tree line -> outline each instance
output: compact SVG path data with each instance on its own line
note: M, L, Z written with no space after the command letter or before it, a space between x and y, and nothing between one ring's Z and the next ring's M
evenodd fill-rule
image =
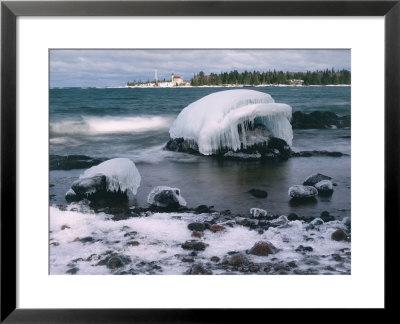
M203 72L200 72L194 75L190 81L192 86L213 85L224 85L228 84L245 85L253 85L251 86L270 84L284 84L288 85L292 84L315 85L333 85L342 84L351 85L351 72L344 69L336 71L332 68L331 70L327 69L322 71L293 72L273 71L264 72L254 71L253 72L249 71L239 72L236 70L228 72L222 72L218 74L214 73L207 75Z

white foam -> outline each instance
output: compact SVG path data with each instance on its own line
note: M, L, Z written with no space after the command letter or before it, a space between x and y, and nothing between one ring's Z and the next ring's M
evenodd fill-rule
M73 145L77 145L81 144L80 142L75 139L67 137L55 137L50 139L49 141L51 145L67 145L71 146Z
M134 163L130 159L126 158L117 158L115 159L108 160L96 166L91 167L81 174L79 178L82 179L89 178L99 174L102 174L106 176L107 190L112 191L116 191L120 190L122 191L131 190L133 194L136 194L137 190L140 185L141 177Z
M290 145L292 144L293 134L290 122L292 109L289 105L279 103L275 103L273 98L268 94L253 90L236 89L217 92L204 97L183 109L174 122L170 130L170 134L171 138L183 138L187 140L197 142L201 154L208 155L215 153L222 148L228 148L234 150L240 149L242 143L246 148L246 131L248 128L248 122L253 124L257 117L257 122L264 125L271 135L285 140ZM242 133L240 134L238 130L238 125L241 126Z
M147 116L125 117L119 117L107 116L101 117L83 116L78 120L66 120L50 123L50 134L69 135L88 135L107 134L130 133L135 133L146 132L156 130L168 129L172 123L173 117L169 116Z

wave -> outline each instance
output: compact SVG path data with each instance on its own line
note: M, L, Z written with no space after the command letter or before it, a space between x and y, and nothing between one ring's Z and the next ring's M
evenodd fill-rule
M129 133L137 133L146 132L154 130L158 130L169 129L170 125L172 124L173 118L172 116L148 116L126 117L120 117L106 116L100 117L86 116L82 116L80 120L66 120L50 123L50 133L53 135L91 135L106 134Z

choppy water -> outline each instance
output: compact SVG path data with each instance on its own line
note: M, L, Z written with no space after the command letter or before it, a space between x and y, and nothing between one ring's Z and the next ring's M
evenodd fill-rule
M146 206L147 195L154 186L163 185L179 188L189 207L195 207L202 204L213 205L216 210L231 210L233 214L247 215L251 207L263 208L274 214L287 214L294 212L300 215L318 217L325 209L338 218L338 223L327 225L316 234L319 238L314 249L319 257L336 253L341 249L350 247L349 243L332 242L327 239L335 227L341 226L340 219L350 215L350 202L351 180L350 175L351 129L294 130L293 150L317 150L338 151L349 155L338 157L312 157L294 158L278 163L226 161L161 150L169 138L168 130L174 119L186 105L212 92L226 90L222 88L153 89L128 89L66 88L62 89L50 89L50 154L66 155L81 154L96 157L129 157L134 161L142 177L142 182L136 197L130 197L130 205ZM72 259L83 258L88 254L100 255L108 250L123 251L139 263L141 259L146 262L162 260L163 273L183 273L190 265L173 258L183 240L190 238L190 232L186 227L188 220L177 221L172 215L157 214L149 217L116 222L102 216L79 212L62 211L52 207L50 214L50 238L60 244L51 245L50 266L51 273L65 273ZM258 87L254 90L270 93L275 101L290 104L294 111L332 111L339 115L350 115L350 87ZM287 191L290 186L302 183L307 176L317 172L329 175L337 185L331 197L320 198L311 205L294 205L289 202ZM201 254L206 258L214 254L221 257L230 250L248 249L254 241L263 238L258 234L245 228L234 228L219 237L225 244L218 249L210 248ZM281 257L287 261L300 258L299 253L290 254L293 245L299 244L304 240L303 225L295 223L291 227L276 234L272 228L263 234L289 253L282 253ZM63 195L83 170L60 171L50 171L50 205L67 205ZM124 226L139 229L143 238L139 249L127 248L120 229ZM113 273L104 267L93 267L94 261L78 261L79 273ZM77 236L88 235L93 232L106 238L94 243L71 242ZM255 198L246 192L252 188L264 189L269 193L266 199ZM349 261L344 264L336 273L349 273ZM69 221L77 225L61 232L60 227ZM290 244L282 241L284 237L293 236L295 231L298 235ZM215 238L208 236L203 239L212 242ZM319 274L324 267L314 266ZM161 258L159 251L167 250ZM148 270L137 273L158 272Z

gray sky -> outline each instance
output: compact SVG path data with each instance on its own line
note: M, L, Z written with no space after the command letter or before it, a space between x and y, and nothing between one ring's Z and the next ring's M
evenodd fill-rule
M169 79L171 74L180 75L184 80L188 80L196 73L200 72L211 73L228 72L235 69L241 72L245 70L252 71L259 71L280 70L294 72L322 70L327 68L344 69L350 70L351 58L350 50L50 50L50 87L77 86L124 86L129 81L138 80L145 81L154 79L154 70L158 69L158 77L161 81L164 78Z

